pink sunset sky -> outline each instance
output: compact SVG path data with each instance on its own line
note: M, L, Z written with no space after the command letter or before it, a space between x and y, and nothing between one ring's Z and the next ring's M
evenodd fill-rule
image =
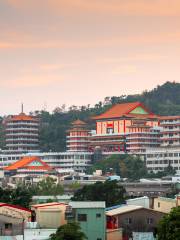
M46 106L49 111L62 104L71 105L81 105L94 104L108 96L119 96L123 94L130 94L139 93L146 89L151 89L168 81L180 82L180 0L175 0L0 0L0 83L0 98L1 104L0 115L20 113L20 102L24 102L26 112L41 109Z

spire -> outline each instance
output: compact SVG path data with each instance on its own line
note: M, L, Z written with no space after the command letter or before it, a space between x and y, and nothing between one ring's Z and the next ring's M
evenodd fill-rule
M22 102L21 107L21 113L24 113L24 107Z

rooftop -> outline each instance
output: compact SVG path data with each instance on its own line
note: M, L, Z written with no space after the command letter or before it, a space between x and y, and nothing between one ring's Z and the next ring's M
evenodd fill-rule
M13 116L9 119L7 120L12 121L37 121L37 119L35 117L27 115L23 113L18 114L20 115L15 115Z
M144 208L142 206L130 205L123 205L118 208L113 209L108 211L106 211L106 215L108 216L112 216L121 214L133 211Z
M49 170L52 168L50 167L38 157L34 156L27 156L29 157L24 157L21 159L17 161L9 166L4 168L4 170L10 171L15 170L21 169L24 168L36 170Z
M79 119L76 120L70 124L74 125L85 125L87 124L83 121Z
M73 207L71 208L105 208L105 202L103 201L73 201L68 204L71 206Z
M139 102L133 102L129 103L125 103L113 105L110 109L98 116L93 117L93 119L97 120L100 119L117 118L122 117L127 117L134 118L132 117L147 118L156 118L157 116L155 115L141 103Z

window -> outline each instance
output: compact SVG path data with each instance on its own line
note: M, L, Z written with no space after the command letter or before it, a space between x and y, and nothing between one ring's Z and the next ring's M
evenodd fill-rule
M81 222L86 221L87 221L87 214L78 214L78 221L83 221Z
M12 229L12 223L5 223L5 229Z
M132 219L130 218L126 218L125 222L126 220L126 224L131 224L132 223Z
M158 202L158 208L160 208L160 202Z
M97 213L96 216L96 218L101 218L101 214L99 213Z
M147 224L152 224L153 223L153 219L151 218L147 218Z

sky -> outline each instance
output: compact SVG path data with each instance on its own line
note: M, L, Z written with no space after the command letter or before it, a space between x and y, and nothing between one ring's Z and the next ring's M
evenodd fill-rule
M51 111L57 107L66 104L65 106L94 104L102 100L107 96L117 96L128 94L140 93L144 90L149 90L168 81L180 82L180 0L175 0L0 0L0 115L20 113L22 101L26 112L44 109Z

